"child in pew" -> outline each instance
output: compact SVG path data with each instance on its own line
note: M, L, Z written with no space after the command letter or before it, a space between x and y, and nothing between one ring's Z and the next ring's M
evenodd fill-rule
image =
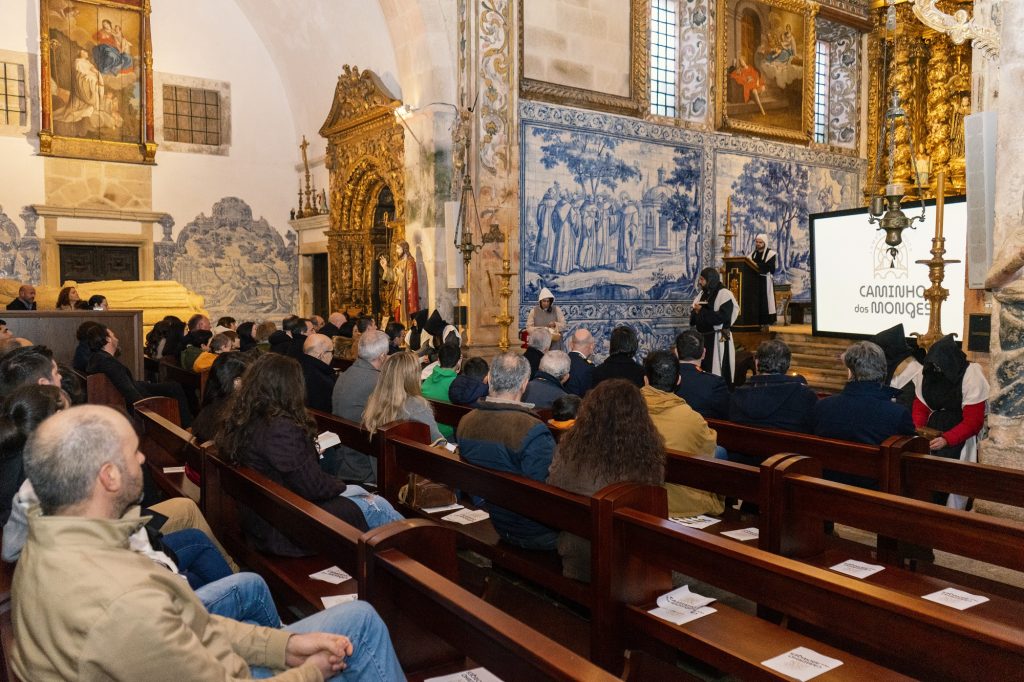
M629 381L622 379L609 379L592 388L582 400L574 426L563 435L553 458L547 483L571 492L589 496L611 484L626 481L652 485L664 485L665 442L655 427L639 389ZM563 575L585 582L590 582L590 542L563 531L559 536L558 549L563 561Z
M361 487L349 485L325 472L320 466L315 424L306 411L304 381L301 368L295 359L270 352L258 358L242 376L241 386L233 393L226 417L214 440L219 452L233 462L250 467L360 530L367 530L402 518L384 498L369 493ZM261 551L286 556L301 556L310 553L295 544L279 530L273 527L251 510L243 510L241 526Z
M573 394L567 394L556 399L552 404L552 417L548 420L548 424L553 427L562 431L566 431L570 429L574 426L579 408L582 402L581 398Z

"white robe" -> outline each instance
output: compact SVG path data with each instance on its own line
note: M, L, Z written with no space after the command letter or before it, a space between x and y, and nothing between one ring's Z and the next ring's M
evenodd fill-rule
M734 373L736 369L735 358L735 345L731 337L727 340L722 337L721 331L724 325L720 324L714 326L715 331L713 344L712 373L718 376L722 376L722 361L728 354L730 370ZM730 325L734 324L739 314L739 305L732 293L728 288L723 287L718 293L712 306L712 310L717 311L727 302L731 300L733 304Z

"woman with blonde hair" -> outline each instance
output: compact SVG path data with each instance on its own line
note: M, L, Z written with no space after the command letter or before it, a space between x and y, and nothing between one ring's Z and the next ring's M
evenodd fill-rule
M381 375L363 413L362 424L372 435L387 423L403 420L420 422L429 426L431 443L445 442L439 430L432 410L426 399L422 396L420 379L421 367L415 352L403 351L389 356L381 367Z

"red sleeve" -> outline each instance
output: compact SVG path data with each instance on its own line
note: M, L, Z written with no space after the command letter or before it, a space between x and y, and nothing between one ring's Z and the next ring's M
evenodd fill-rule
M919 399L915 395L912 406L912 416L915 427L918 428L926 426L928 418L930 415L930 409Z
M980 433L984 421L985 411L985 402L982 402L974 404L962 406L962 418L961 422L951 429L945 432L943 436L951 447L964 443L967 439Z

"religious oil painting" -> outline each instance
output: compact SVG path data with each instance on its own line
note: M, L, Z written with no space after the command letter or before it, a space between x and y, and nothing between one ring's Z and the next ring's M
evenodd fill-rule
M814 15L818 5L800 0L719 0L718 65L719 83L717 109L720 128L759 135L802 141L809 139L813 116L814 56Z
M42 64L42 97L41 154L116 161L151 162L155 147L152 143L152 76L146 67L149 54L149 0L43 0L41 14L42 34L46 48Z

